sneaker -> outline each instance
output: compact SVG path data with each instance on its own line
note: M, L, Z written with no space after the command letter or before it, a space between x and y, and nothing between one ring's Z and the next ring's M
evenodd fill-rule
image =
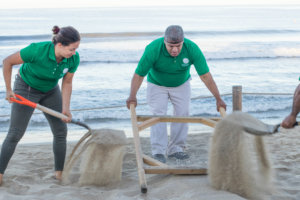
M154 153L153 158L163 163L166 163L166 159L164 155L162 154L155 154Z
M188 159L189 157L189 155L183 152L176 152L170 155L168 155L168 158L175 158L181 160Z

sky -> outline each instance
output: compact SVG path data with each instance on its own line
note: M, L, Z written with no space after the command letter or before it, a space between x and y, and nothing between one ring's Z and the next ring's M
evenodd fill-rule
M175 6L204 5L291 5L300 4L299 0L5 0L7 1L2 0L0 4L0 9L25 8L54 8L87 7L118 7L141 6L166 6L170 5Z

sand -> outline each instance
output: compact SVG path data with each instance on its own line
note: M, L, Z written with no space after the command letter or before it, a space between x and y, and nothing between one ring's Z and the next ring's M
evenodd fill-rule
M3 184L0 188L0 200L18 200L22 199L35 200L85 200L120 199L124 200L141 199L150 199L156 200L160 199L181 200L187 199L216 200L234 200L243 199L242 197L225 191L214 190L209 184L207 175L146 175L148 190L147 194L142 194L140 190L136 165L134 147L132 138L128 138L123 164L122 181L116 184L104 187L92 186L63 185L58 181L54 179L52 147L52 143L28 144L19 144L5 174L3 180ZM288 130L281 129L279 133L266 137L265 141L268 145L273 168L275 172L275 185L279 191L271 196L271 199L278 200L293 200L300 199L300 127ZM209 143L212 132L207 133L189 134L188 138L186 151L191 155L190 159L184 162L178 162L174 160L168 160L166 164L173 165L186 165L200 167L207 167L207 163ZM150 145L149 138L141 138L142 147L144 152L149 155L150 149ZM68 153L69 155L76 142L68 142Z
M269 160L267 146L263 140L267 137L249 135L245 132L243 127L246 125L254 128L258 128L262 125L265 125L260 121L245 112L236 111L229 115L228 115L216 125L210 144L208 172L208 176L212 187L219 190L225 190L239 195L247 199L260 200L265 200L274 193L272 185L273 181L272 165ZM236 124L240 121L240 125L234 126L233 123Z

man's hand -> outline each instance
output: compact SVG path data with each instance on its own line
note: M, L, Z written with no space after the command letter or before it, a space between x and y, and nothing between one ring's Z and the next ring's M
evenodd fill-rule
M134 104L135 108L137 105L137 101L136 97L131 97L130 95L126 101L127 107L129 110L130 108L130 104Z
M223 100L221 99L217 99L216 103L217 109L218 112L221 106L222 107L225 109L226 112L226 106L227 106Z
M296 117L292 115L287 116L282 122L281 125L283 128L292 128L296 121Z

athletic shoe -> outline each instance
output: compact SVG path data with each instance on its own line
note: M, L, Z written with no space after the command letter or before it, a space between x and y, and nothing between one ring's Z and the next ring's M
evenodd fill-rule
M153 158L163 163L166 163L166 159L164 155L162 154L155 154L154 153Z
M178 152L174 153L168 156L168 158L175 158L181 160L188 159L189 157L189 155L183 152Z

